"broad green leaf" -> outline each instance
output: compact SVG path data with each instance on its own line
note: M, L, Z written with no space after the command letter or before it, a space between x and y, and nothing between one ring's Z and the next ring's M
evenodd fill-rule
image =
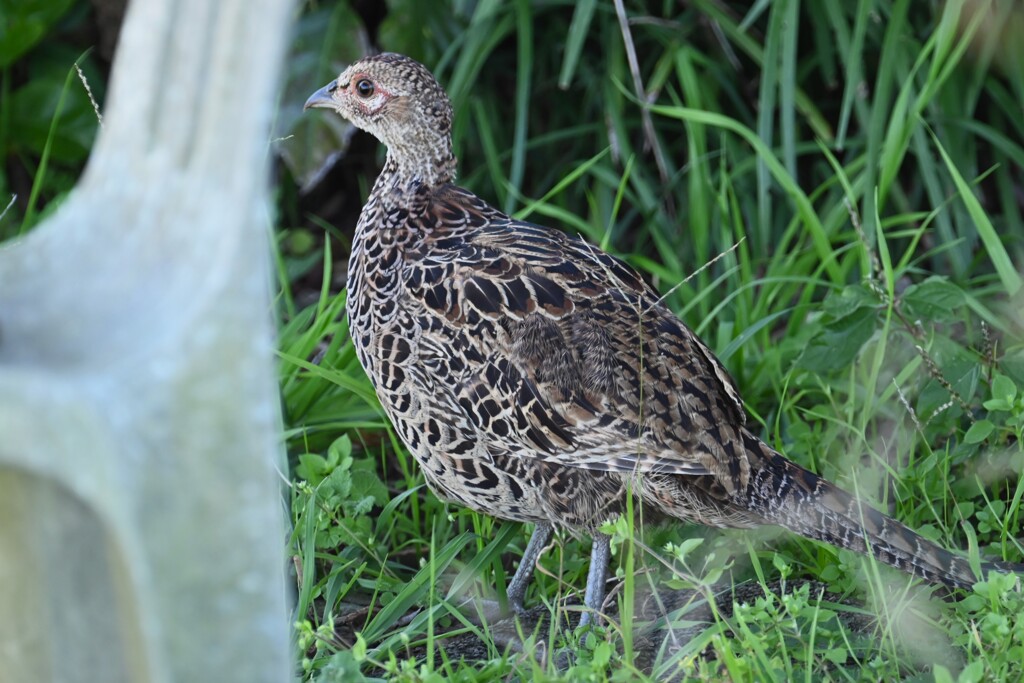
M964 435L964 442L972 444L979 443L985 440L991 434L995 426L990 420L980 420L973 424Z
M813 337L798 360L800 367L813 372L832 372L848 366L855 358L863 345L872 335L876 329L877 317L873 309L864 307L856 310L851 314L826 325L823 330Z
M357 495L371 498L378 505L384 505L388 500L388 491L386 486L380 479L375 472L361 467L353 467L351 474L352 489Z
M336 466L351 456L352 448L351 440L349 434L344 434L335 440L328 448L328 461L332 466Z
M935 683L954 683L955 680L949 670L941 664L934 664L933 673Z
M320 482L330 469L325 458L316 453L304 453L299 455L298 460L298 464L295 469L295 473L304 480L315 486Z
M49 30L74 4L74 0L0 0L0 68L7 67L41 40Z
M992 384L992 397L998 399L1004 399L1008 402L1012 402L1017 397L1017 387L1013 381L1005 375L997 374L994 378Z
M918 284L912 285L905 290L900 298L903 312L915 320L934 321L946 320L950 318L953 311L965 303L965 298L962 290L946 278L938 276L933 276Z
M985 677L985 660L977 659L966 665L957 678L957 683L980 683Z
M823 308L826 314L837 320L849 315L860 308L878 306L882 303L878 294L864 283L850 285L837 292L830 293L823 303Z

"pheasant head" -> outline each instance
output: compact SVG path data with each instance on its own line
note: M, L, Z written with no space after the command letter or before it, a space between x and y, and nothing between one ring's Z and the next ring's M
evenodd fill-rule
M332 109L357 127L370 133L387 146L389 160L402 182L420 182L430 186L437 186L454 181L456 165L451 142L452 110L448 97L433 75L422 65L408 57L391 52L360 59L344 70L338 78L313 93L305 103L304 109L319 107Z

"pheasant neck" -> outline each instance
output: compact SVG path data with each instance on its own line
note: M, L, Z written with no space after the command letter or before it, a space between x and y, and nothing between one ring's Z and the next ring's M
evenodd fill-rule
M398 144L392 142L389 146L385 169L391 168L398 177L399 187L410 187L416 184L421 184L430 187L437 187L454 181L456 172L456 160L452 150L450 137L437 136L439 139L424 140L414 135Z

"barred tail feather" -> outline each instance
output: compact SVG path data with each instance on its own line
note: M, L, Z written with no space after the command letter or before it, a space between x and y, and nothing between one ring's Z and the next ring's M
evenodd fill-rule
M754 508L770 523L777 524L806 537L826 542L836 546L871 555L881 562L931 582L959 588L969 588L978 580L967 560L944 549L919 535L901 523L860 502L853 496L827 481L789 461L752 435L745 435L746 447L761 462L759 467L753 467L746 495ZM1001 562L982 562L982 570L988 571L1023 572L1024 566Z

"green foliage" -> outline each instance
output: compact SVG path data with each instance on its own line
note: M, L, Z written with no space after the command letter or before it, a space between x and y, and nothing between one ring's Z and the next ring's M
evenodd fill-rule
M812 372L833 372L849 366L859 353L862 347L875 333L880 322L878 311L883 305L876 292L864 284L846 286L837 294L830 294L823 303L823 315L812 327L817 330L808 341L798 362L799 366Z
M365 516L374 505L383 506L387 501L387 490L374 471L374 463L366 459L354 461L351 454L352 445L348 435L340 436L328 449L327 457L314 453L306 453L299 456L295 474L315 488L318 497L327 509L340 509L347 515L353 517ZM329 542L321 545L337 545Z
M0 68L9 66L46 36L53 26L73 5L75 0L3 0L0 4Z
M1015 382L1003 374L997 374L993 379L991 385L991 399L983 402L983 407L987 410L993 412L1009 433L1005 436L1014 439L1018 442L1024 441L1024 393L1020 392ZM998 425L989 421L994 430ZM973 428L979 423L974 423Z
M31 79L11 93L8 103L8 124L14 133L8 139L7 154L41 154L49 145L49 154L54 161L72 164L81 163L86 158L97 128L97 118L86 93L77 79L74 69L81 55L67 49L52 48L40 51L33 61ZM51 133L51 123L54 118L59 119ZM69 74L76 76L70 83Z
M347 127L341 119L324 117L317 118L304 115L302 105L314 88L312 84L324 85L337 76L343 66L360 56L360 20L346 2L310 3L297 19L289 58L284 65L285 83L280 99L280 107L274 124L275 130L274 137L288 137L288 144L277 145L277 150L292 175L302 184L308 182L323 166L329 157L347 146Z
M963 668L956 681L980 681L1017 680L1024 672L1022 661L1024 654L1024 622L1020 618L1024 605L1024 594L1020 591L1019 579L1012 576L992 574L985 580L975 585L973 594L964 599L961 605L975 615L969 627L959 624L954 624L953 631L956 644L967 652L972 661Z
M16 2L0 1L0 161L0 241L28 230L55 208L70 189L83 168L98 127L98 115L83 82L88 83L97 104L103 100L104 81L90 52L90 44L64 36L85 23L86 0L31 0Z

